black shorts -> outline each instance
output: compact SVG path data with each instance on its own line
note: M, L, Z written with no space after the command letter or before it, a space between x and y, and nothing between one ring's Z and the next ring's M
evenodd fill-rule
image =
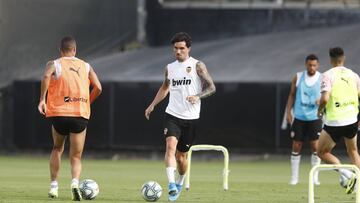
M320 119L312 121L305 121L299 120L295 118L293 123L291 127L291 130L290 135L292 139L296 141L300 141L304 142L306 139L307 138L311 141L316 140L318 139L322 128L322 122Z
M86 129L86 128L88 124L88 119L86 119L82 117L63 117L59 116L61 117L50 117L50 119L55 130L60 134L65 136L70 134L71 133L79 133Z
M178 118L167 113L165 113L164 126L164 135L165 137L174 136L177 138L178 142L177 146L177 150L181 152L188 152L193 143L196 136L196 129L198 122L199 119L187 120Z
M324 125L324 131L326 131L328 133L335 143L339 142L342 137L346 137L346 138L350 139L354 138L357 134L358 128L358 122L352 124L344 126L330 126Z

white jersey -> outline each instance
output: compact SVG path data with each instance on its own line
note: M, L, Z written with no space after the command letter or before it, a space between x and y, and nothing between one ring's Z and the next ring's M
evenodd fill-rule
M305 74L305 82L307 86L313 86L318 80L320 76L321 78L321 73L317 71L316 72L313 76L309 76L308 74ZM297 75L296 87L298 87L298 85L303 73L305 72L303 70L302 72L298 72Z
M192 104L185 99L189 96L194 95L201 93L202 89L201 80L197 73L196 68L197 60L191 57L183 62L176 61L172 63L167 65L167 70L168 74L167 78L170 84L170 94L169 101L168 105L166 109L166 113L170 114L178 118L187 120L194 119L199 119L200 115L201 100L194 104Z

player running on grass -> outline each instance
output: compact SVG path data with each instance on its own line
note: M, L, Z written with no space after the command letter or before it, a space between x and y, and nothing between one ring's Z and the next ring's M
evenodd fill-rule
M81 162L81 158L84 146L88 121L90 117L90 104L101 94L101 85L96 74L91 66L87 63L75 57L76 53L76 40L72 37L64 37L61 41L60 51L61 57L53 61L48 62L42 81L40 99L38 106L38 111L49 119L52 124L52 129L53 147L50 158L50 177L51 179L50 190L48 194L50 198L58 198L58 184L57 180L59 173L62 153L63 153L66 136L69 136L70 144L69 160L70 158L72 180L71 183L72 199L79 202L82 198L79 188L79 180L82 167ZM92 89L90 93L89 90L90 85Z
M184 182L187 166L187 153L194 141L197 123L200 116L200 111L201 99L205 98L215 93L216 89L212 79L210 76L204 63L194 58L190 57L189 53L191 48L191 38L187 33L181 32L175 34L171 41L173 45L173 50L175 55L176 61L166 66L165 71L165 78L154 99L145 111L145 116L148 120L151 113L156 105L160 102L170 93L169 102L166 110L164 124L164 134L166 141L166 147L165 160L166 172L169 183L169 201L176 201L180 194ZM177 167L179 174L179 178L175 183L175 173Z
M348 68L344 67L345 57L343 49L339 47L330 48L329 52L332 68L324 73L321 85L321 96L320 105L318 111L318 116L320 117L324 116L324 126L319 139L318 150L318 156L325 162L329 164L341 164L339 159L331 153L332 150L339 141L344 138L345 143L348 155L351 160L351 162L360 168L360 158L357 147L357 139L358 123L357 116L359 111L358 108L358 100L360 93L360 80L358 75ZM353 192L357 176L348 170L343 169L339 169L339 172L349 179L348 184L346 189L346 193L349 194Z

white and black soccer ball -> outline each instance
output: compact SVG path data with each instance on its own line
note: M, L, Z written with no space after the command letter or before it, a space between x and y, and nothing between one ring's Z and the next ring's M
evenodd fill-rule
M339 183L341 187L346 188L349 180L347 177L341 174L339 179Z
M157 182L153 181L149 181L145 183L144 183L141 188L141 194L144 199L145 200L150 202L154 202L161 198L162 192L162 187Z
M95 199L95 198L99 193L99 187L97 183L93 180L89 179L84 179L86 180L81 181L79 185L79 188L81 192L82 198L86 200L91 200Z

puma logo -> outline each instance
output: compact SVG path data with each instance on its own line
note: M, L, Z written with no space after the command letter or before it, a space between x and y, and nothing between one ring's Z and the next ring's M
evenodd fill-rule
M341 77L341 80L345 81L348 85L349 84L348 81L349 80L344 79L346 78Z
M79 68L76 70L75 68L71 67L70 66L69 70L72 71L76 72L78 75L79 76L80 76L79 73L79 69L81 68Z

